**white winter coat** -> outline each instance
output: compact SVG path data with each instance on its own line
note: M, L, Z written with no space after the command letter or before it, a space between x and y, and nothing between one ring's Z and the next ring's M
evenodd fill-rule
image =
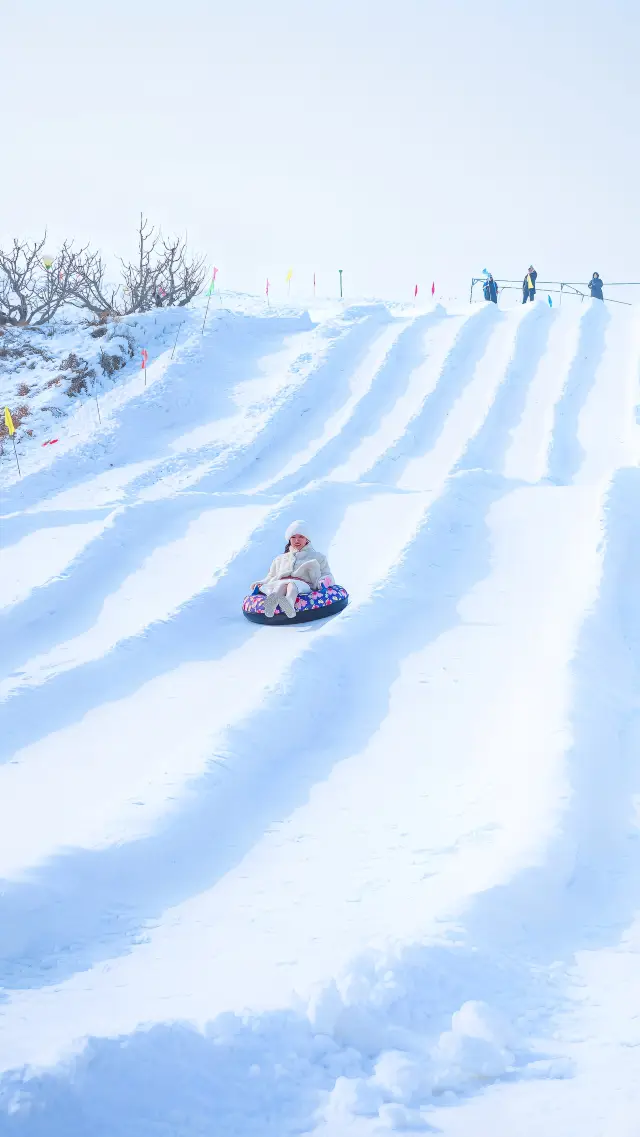
M332 576L326 556L317 551L308 543L299 553L292 549L287 553L281 554L274 559L267 576L264 580L257 582L259 587L280 580L291 577L303 580L314 590L318 588L320 580L328 576L333 583Z

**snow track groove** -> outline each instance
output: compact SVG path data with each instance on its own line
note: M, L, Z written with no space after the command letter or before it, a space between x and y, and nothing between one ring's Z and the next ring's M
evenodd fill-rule
M615 625L613 582L632 575L621 529L636 491L637 436L638 325L595 304L578 313L537 306L394 313L379 304L327 316L222 317L202 340L190 331L176 367L161 366L147 402L124 392L94 450L90 440L6 495L7 566L33 547L65 550L18 583L11 606L0 610L5 677L0 685L0 980L5 992L0 1014L0 1093L14 1094L10 1133L39 1137L30 1100L57 1124L81 1108L94 1130L144 1137L147 1112L121 1111L114 1090L184 1048L203 1085L202 1126L217 1137L374 1136L389 1105L446 1133L481 1132L487 1080L508 1101L535 1099L535 1065L560 1021L557 1002L575 980L574 957L593 937L603 880L593 889L591 843L629 880L636 861L615 829L629 833L628 805L637 787L626 748L601 814L600 748L586 752L585 720L598 646ZM352 601L341 617L316 627L256 629L238 615L242 594L279 549L290 517L305 516ZM516 1072L454 1083L467 1104L442 1110L432 1089L451 1016L468 1000L481 1000L521 1023ZM431 1071L432 1082L405 1093L370 1078L390 1050ZM612 748L633 702L631 679L616 706L604 693L589 736ZM162 1101L186 1137L195 1091L178 1058L179 1079L166 1079ZM623 932L633 915L619 888L612 918ZM58 1091L45 1074L24 1082L21 1066L52 1067ZM577 890L561 925L557 923L575 863ZM608 508L613 510L613 547L605 551ZM536 948L522 944L525 921Z

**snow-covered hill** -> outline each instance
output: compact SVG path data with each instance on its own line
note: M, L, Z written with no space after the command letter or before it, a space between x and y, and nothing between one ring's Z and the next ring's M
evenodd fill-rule
M97 368L101 425L89 387L56 423L57 444L46 447L45 373L34 379L33 436L20 435L21 481L6 443L1 473L0 679L0 1134L24 1137L289 1137L363 1137L398 1130L462 1137L633 1137L640 1114L640 811L640 607L636 586L640 549L640 481L636 411L640 346L636 316L593 303L557 311L542 303L505 312L491 306L421 310L373 304L278 310L237 302L232 310L213 308L203 337L201 308L139 318L117 374L101 378L87 331L62 331L45 371L69 351ZM249 626L239 609L249 583L264 574L293 517L304 517L352 601L345 613L325 623L280 629ZM139 349L150 350L147 387L139 367ZM5 373L5 401L21 377Z

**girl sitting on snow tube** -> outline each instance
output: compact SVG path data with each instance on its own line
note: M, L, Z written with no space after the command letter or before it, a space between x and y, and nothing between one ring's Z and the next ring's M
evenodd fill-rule
M323 577L330 584L334 584L327 558L315 550L306 534L307 525L301 520L297 520L290 525L285 534L286 544L284 553L276 557L265 579L258 582L253 586L266 596L264 604L264 613L267 618L273 618L277 607L290 619L295 618L295 602L298 596L317 590Z
M284 553L276 557L266 577L253 585L252 595L246 598L243 607L244 614L250 619L260 622L272 621L283 622L283 617L275 615L277 608L288 619L311 619L337 611L345 607L348 600L345 590L336 587L326 557L314 549L307 535L308 528L302 520L296 520L286 530L286 545ZM296 608L298 597L306 598Z

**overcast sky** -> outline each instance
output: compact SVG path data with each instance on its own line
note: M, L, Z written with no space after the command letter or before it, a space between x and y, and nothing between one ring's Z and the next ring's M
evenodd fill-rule
M595 268L607 280L640 279L638 248L640 75L640 5L637 0L338 0L115 0L104 6L81 0L31 0L21 4L1 0L0 45L3 109L0 121L0 239L36 235L47 225L52 249L64 235L92 241L106 252L129 253L140 209L167 231L188 232L189 242L220 267L222 286L259 293L268 274L275 293L285 294L284 275L294 267L293 294L309 294L312 271L318 271L319 292L336 288L339 267L350 295L408 296L417 281L426 292L434 278L442 295L464 294L470 276L486 267L496 275L521 278L531 260L544 278L586 280Z

